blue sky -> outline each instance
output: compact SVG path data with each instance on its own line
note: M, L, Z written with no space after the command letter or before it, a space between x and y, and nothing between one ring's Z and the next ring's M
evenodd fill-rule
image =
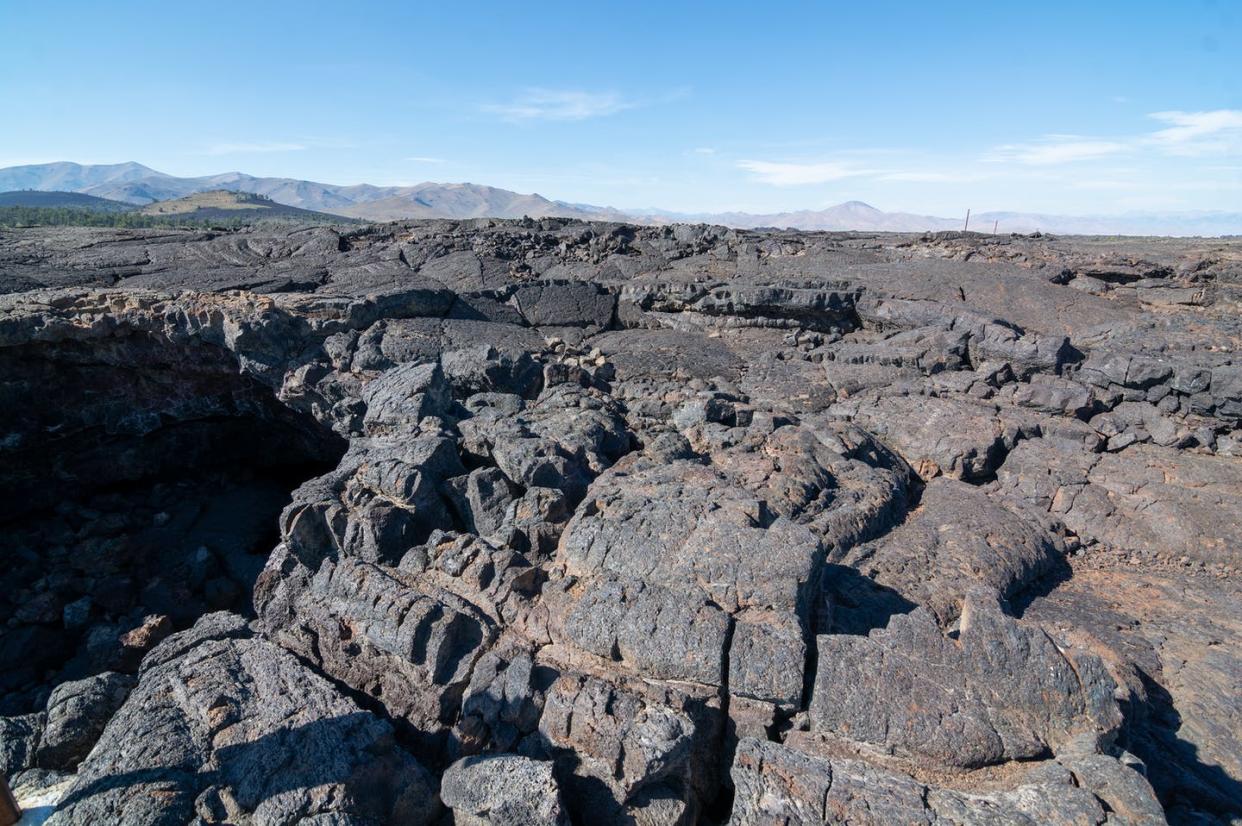
M135 160L171 174L194 175L234 170L339 183L470 181L585 203L695 211L813 209L856 198L886 209L957 216L967 208L1079 213L1242 208L1242 4L1234 0L1170 2L769 3L337 3L213 0L209 3L0 1L0 165L66 160L97 163Z

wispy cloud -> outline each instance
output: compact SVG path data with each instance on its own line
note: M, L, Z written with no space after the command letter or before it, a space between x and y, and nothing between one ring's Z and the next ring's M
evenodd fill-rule
M1198 155L1242 150L1242 110L1221 109L1200 112L1168 111L1152 113L1151 118L1170 125L1149 135L1148 140L1153 144L1173 154L1184 155Z
M542 88L530 88L509 102L482 105L483 111L496 114L509 121L578 121L612 115L638 106L637 102L626 99L614 92L592 92L577 90L558 90Z
M1220 109L1204 111L1164 111L1152 113L1148 117L1165 124L1164 128L1148 133L1117 137L1094 137L1075 135L1047 135L1034 142L997 146L983 160L994 163L1015 163L1028 166L1051 166L1102 159L1119 155L1157 151L1168 155L1195 156L1242 154L1242 110Z
M690 154L702 156L711 156L716 154L717 150L711 147L697 147L690 150Z
M446 159L436 157L420 156L411 156L404 159L405 161L409 162L429 164L441 164L446 163Z
M305 144L288 142L236 142L234 143L221 143L210 146L204 153L208 155L221 155L288 152L304 150L308 148Z
M926 183L962 183L981 180L984 176L979 173L968 171L924 168L913 164L908 167L885 168L858 165L856 160L828 159L802 163L744 160L737 162L738 167L749 172L754 180L776 186L796 186L829 183L845 179L864 178L887 182ZM870 150L864 153L855 152L851 154L881 154Z
M1080 190L1118 191L1130 191L1143 189L1146 184L1138 180L1117 178L1098 178L1094 179L1077 179L1066 182L1068 188Z
M898 182L927 183L960 183L981 180L984 176L975 173L968 173L933 171L915 170L897 170L879 174L876 180Z
M855 177L873 174L874 170L863 169L838 161L829 161L809 163L792 163L755 160L739 160L736 166L750 173L753 179L760 182L777 186L795 186L825 183Z
M1163 175L1162 156L1193 156L1228 163L1242 157L1242 110L1220 109L1200 112L1166 111L1153 113L1149 116L1163 128L1120 135L1047 134L1025 142L995 146L972 161L959 155L934 155L907 149L842 149L808 159L738 160L734 164L755 182L780 187L812 186L848 180L875 184L923 184L942 186L1004 181L1085 191L1141 191ZM1204 181L1212 181L1213 191L1220 192L1221 175L1211 176L1210 170L1233 171L1233 166L1201 167Z
M1094 139L1068 135L1049 135L1037 142L1024 144L1013 144L996 147L984 160L991 162L1013 162L1033 166L1047 166L1110 157L1127 151L1131 147L1128 143L1117 140Z

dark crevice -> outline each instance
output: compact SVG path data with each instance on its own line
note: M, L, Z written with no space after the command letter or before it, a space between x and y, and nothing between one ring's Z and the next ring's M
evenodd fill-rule
M170 631L188 627L203 613L223 609L251 615L250 590L278 538L278 516L299 484L334 467L344 452L345 442L312 419L282 406L269 387L241 373L230 352L199 343L173 343L147 335L135 334L91 341L31 345L0 350L0 432L6 436L0 450L0 523L12 550L0 603L0 715L37 710L55 684L108 670L133 671L147 649Z
M730 616L722 653L722 684L720 690L720 718L722 722L716 767L718 778L715 793L711 799L703 802L703 815L707 823L725 823L731 814L734 789L728 772L733 763L738 740L735 721L731 717L731 697L729 689L729 677L731 648L736 630L736 620Z

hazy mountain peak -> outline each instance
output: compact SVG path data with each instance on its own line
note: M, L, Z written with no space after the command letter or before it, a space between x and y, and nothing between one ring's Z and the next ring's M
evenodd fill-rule
M427 181L411 186L337 185L290 178L258 177L237 171L193 178L174 177L132 161L117 164L89 165L61 162L0 169L0 190L59 190L144 205L222 188L260 195L286 206L376 221L416 218L503 218L560 216L592 220L622 220L663 223L682 221L714 223L737 228L775 227L800 230L921 232L962 228L962 219L884 211L856 199L822 209L763 214L739 212L686 214L655 209L629 212L551 199L536 193L524 194L472 182L440 183ZM1212 235L1242 234L1242 213L1206 212L1084 217L1008 212L984 212L973 215L970 227L986 232L1031 232L1036 230L1064 234Z
M832 209L844 209L874 213L880 213L880 210L864 202L857 200L851 200L841 203Z

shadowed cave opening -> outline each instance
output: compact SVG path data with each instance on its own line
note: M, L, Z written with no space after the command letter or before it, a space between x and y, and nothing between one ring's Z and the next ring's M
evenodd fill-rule
M278 516L299 484L336 466L347 443L311 417L282 405L269 386L241 372L231 352L196 340L176 342L139 332L96 339L32 344L0 349L0 535L5 536L5 587L0 590L0 716L37 711L56 684L108 670L133 671L147 649L169 632L190 626L204 612L227 609L249 614L252 585L278 538Z

